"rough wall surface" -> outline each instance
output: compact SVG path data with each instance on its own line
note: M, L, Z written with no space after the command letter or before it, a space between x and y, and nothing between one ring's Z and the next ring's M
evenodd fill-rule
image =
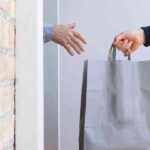
M15 120L15 69L15 0L0 0L0 150L14 150L14 142Z

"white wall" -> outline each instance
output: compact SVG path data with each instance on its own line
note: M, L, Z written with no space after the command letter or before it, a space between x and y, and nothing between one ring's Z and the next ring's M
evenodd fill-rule
M88 41L88 45L86 47L86 53L80 56L71 57L65 52L64 48L60 48L60 128L61 131L60 136L60 144L61 150L78 150L78 131L80 103L83 66L84 59L91 58L105 60L107 59L108 50L115 35L123 31L141 27L141 26L145 26L150 24L150 10L149 8L150 4L150 0L112 0L94 0L90 1L84 0L60 0L60 23L65 23L76 22L78 26L78 30L85 35ZM150 60L150 48L141 47L139 51L135 52L132 56L132 60ZM121 53L117 57L124 59Z
M16 150L44 150L44 135L43 130L44 126L43 113L43 59L43 0L22 0L20 1L16 1L16 59L16 115Z
M55 43L51 42L44 44L44 133L45 141L44 139L45 150L58 150L58 47ZM44 23L58 24L57 23L57 1L55 0L43 0L44 4Z

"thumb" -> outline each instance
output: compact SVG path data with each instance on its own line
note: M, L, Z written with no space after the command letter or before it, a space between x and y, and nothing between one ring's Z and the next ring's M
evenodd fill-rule
M74 29L76 27L76 23L74 23L66 25L70 28Z

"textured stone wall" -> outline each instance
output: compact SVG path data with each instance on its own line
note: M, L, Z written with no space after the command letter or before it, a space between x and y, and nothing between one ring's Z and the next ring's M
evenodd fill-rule
M15 121L15 93L15 0L0 0L0 150L14 150L14 141Z

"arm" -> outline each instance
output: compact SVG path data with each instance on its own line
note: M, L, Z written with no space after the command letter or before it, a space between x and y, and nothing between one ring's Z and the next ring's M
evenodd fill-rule
M143 31L144 29L145 35L145 44L143 45L147 46L145 47L150 46L150 26L146 27L142 27Z
M43 41L44 43L48 42L52 40L52 37L54 33L53 26L52 24L46 24L48 25L44 25L43 30Z
M74 22L73 24L63 25L45 25L43 29L43 40L45 43L51 40L56 43L63 46L68 52L69 54L73 56L74 54L73 50L74 50L79 54L81 54L84 50L83 45L81 44L86 44L86 40L84 38L79 32L75 31L76 24L75 26Z

